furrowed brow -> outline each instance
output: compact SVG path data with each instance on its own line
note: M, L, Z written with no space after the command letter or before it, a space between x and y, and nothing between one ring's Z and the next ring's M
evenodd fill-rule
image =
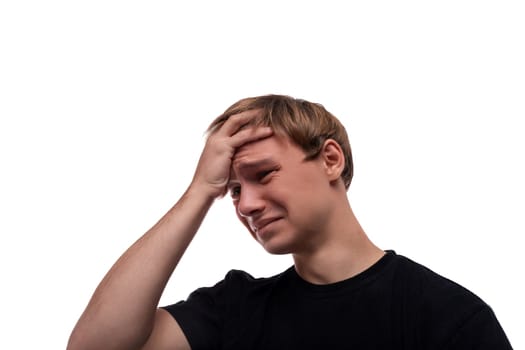
M272 159L268 158L263 158L265 159L260 159L252 161L241 161L234 165L240 170L245 170L253 168L256 168L261 166L274 165L276 164Z
M229 190L230 188L235 186L240 185L240 181L236 179L230 179L226 185L226 186Z

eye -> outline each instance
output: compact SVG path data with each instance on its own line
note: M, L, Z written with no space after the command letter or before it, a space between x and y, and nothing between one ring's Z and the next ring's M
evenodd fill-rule
M266 170L258 172L256 175L258 181L262 181L266 179L268 175L269 175L275 171L277 169L268 169L270 170Z
M240 195L241 191L241 187L239 186L233 186L229 189L230 195L233 199L237 199Z

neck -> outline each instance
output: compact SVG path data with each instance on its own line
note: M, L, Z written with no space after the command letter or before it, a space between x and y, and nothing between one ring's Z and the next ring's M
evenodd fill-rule
M337 223L331 228L319 235L322 239L316 241L312 246L314 248L304 250L293 254L296 272L305 280L314 284L326 284L338 282L352 277L362 272L367 269L379 260L386 253L371 242L358 222L351 209L348 205L340 216L335 220L331 221Z

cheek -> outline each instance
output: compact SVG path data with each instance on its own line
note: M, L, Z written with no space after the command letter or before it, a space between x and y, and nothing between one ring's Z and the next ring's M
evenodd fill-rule
M301 226L305 229L311 228L313 229L319 225L328 214L330 206L326 199L327 197L323 190L317 186L325 186L319 183L309 183L309 185L304 187L296 187L287 194L284 202L291 221L296 224Z

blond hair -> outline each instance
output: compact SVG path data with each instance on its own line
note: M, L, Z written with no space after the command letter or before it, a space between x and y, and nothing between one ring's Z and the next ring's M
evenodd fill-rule
M345 166L341 175L346 189L350 186L353 174L353 167L352 154L346 130L339 120L329 112L320 104L283 95L266 95L242 99L231 106L211 123L207 130L208 134L215 133L230 116L250 110L261 110L260 114L248 124L255 126L270 126L276 133L287 136L305 152L306 160L315 159L320 153L324 142L328 139L333 139L340 145L343 151L345 160Z

